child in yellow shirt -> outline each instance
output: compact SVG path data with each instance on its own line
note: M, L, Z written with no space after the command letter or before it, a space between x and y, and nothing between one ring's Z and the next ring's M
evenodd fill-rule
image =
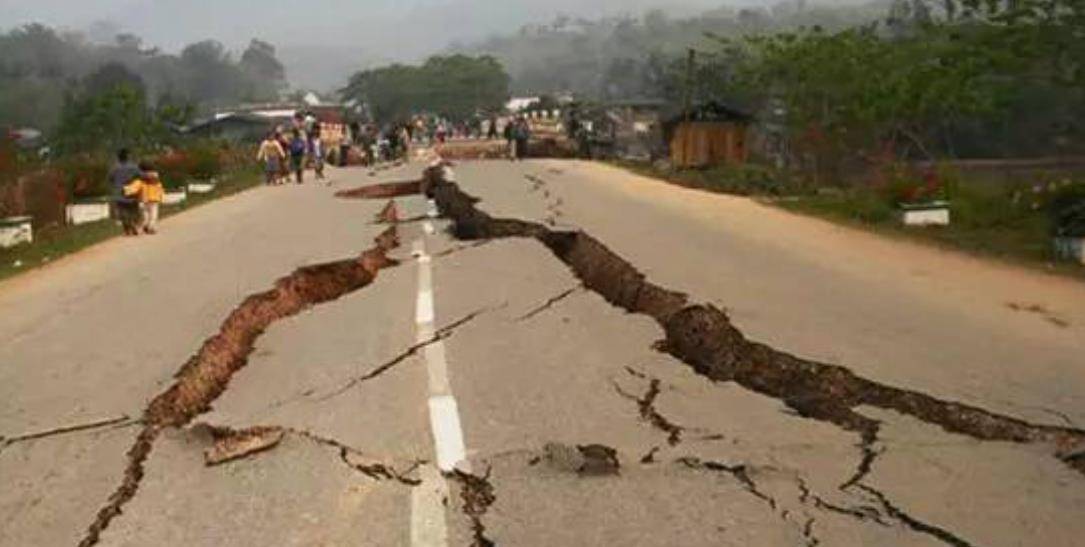
M157 234L157 228L160 206L164 199L165 190L158 173L153 166L147 163L140 163L141 176L133 181L123 189L127 197L138 197L141 211L141 218L137 229L147 234Z

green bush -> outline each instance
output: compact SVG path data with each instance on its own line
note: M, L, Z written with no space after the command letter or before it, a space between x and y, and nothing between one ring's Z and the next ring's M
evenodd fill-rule
M766 196L777 196L792 195L804 192L804 188L793 179L768 167L751 164L722 166L705 169L688 169L675 172L672 176L677 178L679 182L685 185L710 190L715 192L741 195Z

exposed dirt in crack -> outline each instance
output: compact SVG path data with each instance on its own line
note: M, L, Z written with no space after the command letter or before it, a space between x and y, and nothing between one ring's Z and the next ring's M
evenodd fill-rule
M396 265L395 261L386 256L387 249L378 245L358 258L302 268L277 282L271 290L251 296L232 312L223 324L218 334L207 340L195 356L190 359L176 376L177 381L171 388L151 402L145 416L146 423L164 427L183 426L196 416L210 410L210 404L224 392L233 374L245 366L258 338L275 322L295 315L315 305L333 301L368 286L382 269ZM394 234L393 227L385 234Z
M688 305L688 296L652 284L633 266L587 233L554 231L541 224L514 219L494 218L475 207L479 200L463 192L455 183L440 181L433 189L441 213L453 221L452 234L461 239L534 238L546 246L573 271L585 286L619 308L654 318L667 334L659 348L692 367L698 373L716 381L737 383L748 389L779 400L804 417L831 423L862 436L862 447L871 447L881 424L860 414L854 409L865 405L900 412L954 433L988 441L1049 444L1056 458L1084 473L1080 452L1085 444L1085 431L1075 428L1039 425L960 403L941 400L924 393L893 387L862 377L844 367L805 360L747 339L721 310L711 305ZM864 460L872 458L864 448Z
M422 190L422 183L419 181L406 181L404 182L394 182L374 185L370 185L342 191L336 193L335 197L346 199L363 199L367 200L378 199L386 199L420 194Z
M165 428L182 427L199 415L209 410L212 404L226 389L233 375L247 365L256 341L274 322L296 315L313 306L336 300L365 287L374 281L379 271L398 264L386 254L401 244L394 225L376 238L374 247L356 258L302 268L276 282L274 289L249 297L229 315L220 328L219 333L207 340L196 354L175 375L176 383L149 403L142 420L144 427L127 456L128 464L121 484L98 514L79 546L89 547L98 543L101 534L122 511L124 505L134 497L144 474L144 465L153 448L154 442Z
M447 475L449 479L459 483L461 487L462 512L470 519L473 536L472 547L495 547L495 542L486 536L486 528L482 520L489 508L496 500L493 485L489 482L491 469L482 477L456 470Z

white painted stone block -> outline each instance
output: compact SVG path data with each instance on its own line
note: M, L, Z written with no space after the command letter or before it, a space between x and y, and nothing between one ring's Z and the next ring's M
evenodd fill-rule
M1061 259L1074 261L1085 264L1085 237L1059 237L1055 239L1056 254Z
M9 217L0 219L0 248L10 248L25 243L31 243L33 240L31 217L25 216L19 217Z
M180 191L168 192L164 194L163 203L165 205L177 205L183 203L187 200L187 192L183 190Z
M213 192L215 189L215 184L211 183L189 183L186 190L190 193L199 194L205 194Z
M108 201L103 200L101 201L86 202L70 204L66 206L66 219L68 224L73 225L79 225L101 221L110 218L111 214L111 207Z
M940 203L925 205L912 205L902 206L901 217L903 224L907 226L948 226L951 221L951 215L948 203Z

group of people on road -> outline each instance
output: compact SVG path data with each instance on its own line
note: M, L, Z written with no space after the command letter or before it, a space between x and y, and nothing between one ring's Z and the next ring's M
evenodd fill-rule
M288 183L292 175L297 184L303 184L306 170L311 166L318 180L327 180L324 173L326 153L321 135L321 125L312 115L307 116L299 112L294 115L291 128L277 127L267 135L259 147L257 158L264 166L266 185L279 185Z
M411 147L415 139L414 126L407 124L394 124L379 128L375 125L363 125L355 123L350 126L350 134L347 142L351 142L358 147L361 153L361 160L364 165L371 166L383 161L392 161L409 158Z
M117 153L117 163L108 176L113 187L115 216L121 222L125 235L136 236L143 234L153 235L157 233L160 208L165 196L165 189L157 171L151 163L147 162L136 163L132 158L129 150L123 149Z

